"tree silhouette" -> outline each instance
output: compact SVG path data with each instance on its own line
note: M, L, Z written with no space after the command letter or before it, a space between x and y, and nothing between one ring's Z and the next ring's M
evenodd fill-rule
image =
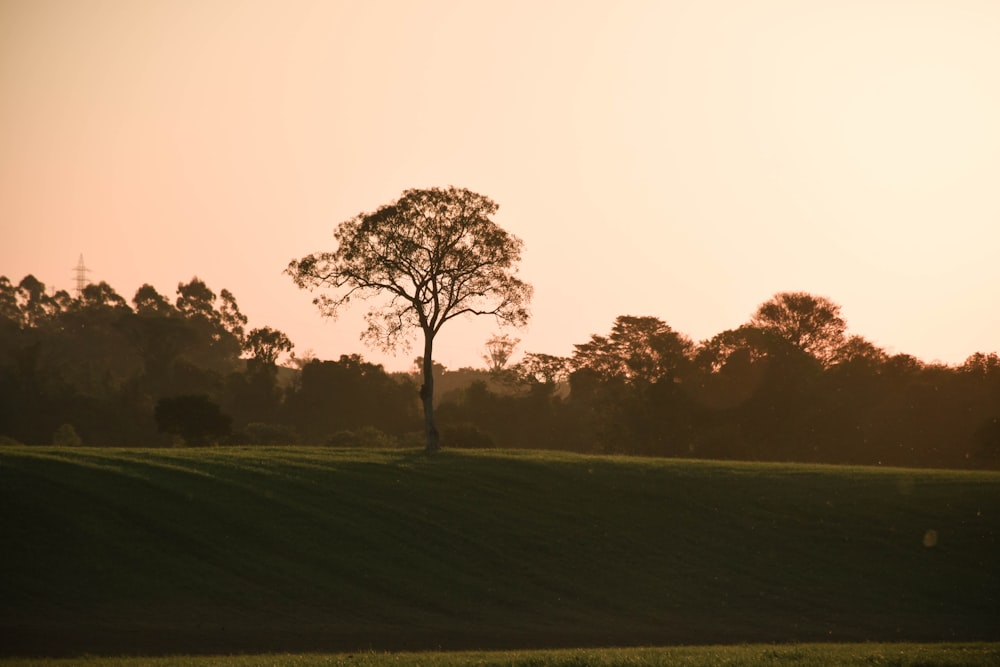
M203 445L211 443L230 433L232 421L230 417L222 412L219 405L205 395L183 395L161 398L156 405L154 414L158 429L162 432L181 436L188 445Z
M18 303L18 296L17 289L6 276L0 276L0 321L9 323L19 328L21 317L20 309Z
M531 296L531 287L515 275L524 242L499 227L490 218L499 208L491 199L468 190L451 187L404 191L399 200L370 213L362 213L340 224L334 232L339 247L333 252L317 253L290 262L286 271L300 288L332 288L334 296L319 295L314 301L324 316L334 315L356 298L382 297L380 308L372 308L365 317L369 328L361 336L388 349L406 340L411 332L419 328L423 336L423 385L420 393L423 404L427 452L437 451L441 440L433 417L433 341L445 323L461 315L493 315L501 324L522 325L528 320L527 304Z
M256 369L264 369L275 370L278 357L283 353L291 352L294 346L288 337L281 331L266 326L251 330L244 341L243 346L244 351L250 353L250 366Z
M44 362L45 374L51 378L56 378L82 395L107 399L126 386L132 384L143 373L143 360L137 349L132 320L134 314L129 307L127 301L105 282L88 284L69 308L59 314L58 325L51 327Z
M314 359L303 365L298 381L286 397L286 411L307 442L319 443L326 442L336 432L374 427L384 432L397 435L412 429L412 421L417 415L414 385L409 377L388 375L382 366L364 361L359 355L342 355L338 361Z
M575 349L571 364L576 371L587 369L606 379L621 379L631 383L652 383L669 376L674 376L687 365L694 346L689 338L676 332L661 319L654 317L618 316L615 321L610 336L593 335L588 343L574 345Z
M676 439L677 428L686 420L680 418L677 409L680 400L675 387L687 373L694 347L689 338L675 331L661 319L654 317L618 316L608 336L592 335L589 342L576 345L570 364L573 370L570 376L570 401L590 426L599 451L610 453L664 454Z
M136 314L140 315L163 316L175 316L179 313L174 306L152 286L148 284L143 284L137 291L133 298L133 302Z
M23 326L32 327L38 326L57 312L58 307L53 298L46 293L45 285L31 274L23 278L17 286L16 297L21 315L21 322Z
M498 373L505 367L513 353L514 349L521 340L507 335L495 335L486 341L485 347L486 353L483 357L489 371Z
M787 346L786 342L775 334L751 325L743 325L738 328L724 331L701 343L695 355L695 363L704 372L717 372L727 365L734 354L739 355L735 363L756 363L774 354L783 345Z
M750 321L752 325L766 332L773 333L826 365L832 360L843 343L846 323L840 316L840 306L827 298L802 292L784 292L775 295L772 299L760 305Z
M282 434L272 428L269 432L264 432L269 428L268 423L280 418L283 391L278 380L279 369L276 362L281 354L290 352L294 346L284 333L270 327L252 329L243 341L243 351L251 355L246 360L246 369L244 373L232 373L226 380L228 399L223 405L234 417L235 422L247 430L244 425L254 424L255 434L270 442Z
M181 355L188 366L212 370L222 376L237 370L244 337L243 326L248 319L240 313L232 294L224 288L221 292L218 306L216 295L202 280L194 276L188 284L179 283L177 289L176 309L186 323L189 334L188 344Z
M875 370L882 366L890 356L886 352L861 336L855 335L847 339L837 350L832 360L837 367L856 369L864 369L870 372Z
M539 385L544 386L553 391L558 383L567 380L569 370L570 360L566 358L542 353L526 353L521 360L514 368L515 372L520 380L531 385Z

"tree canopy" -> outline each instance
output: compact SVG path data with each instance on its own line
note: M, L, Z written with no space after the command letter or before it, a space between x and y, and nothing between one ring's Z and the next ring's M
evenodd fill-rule
M632 383L640 382L652 383L676 373L687 364L694 347L690 339L674 331L668 324L656 317L618 316L615 321L609 336L592 335L590 342L576 345L571 365L577 370L589 370L604 378L620 378Z
M764 331L778 336L797 348L825 364L832 360L843 343L846 324L840 315L840 306L827 298L802 292L784 292L775 295L772 299L760 305L750 321L752 325Z
M521 340L505 335L495 335L486 341L485 346L486 353L483 355L483 359L490 371L497 372L502 371L509 361L515 348Z

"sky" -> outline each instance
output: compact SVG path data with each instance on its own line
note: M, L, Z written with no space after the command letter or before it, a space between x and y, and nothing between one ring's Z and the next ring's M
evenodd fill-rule
M128 300L146 282L173 299L177 284L198 276L214 290L232 290L251 326L273 326L289 335L298 353L331 359L356 352L395 371L409 369L421 346L387 355L360 342L364 303L334 320L324 319L283 271L291 259L335 248L332 233L338 223L393 201L406 189L453 185L484 194L500 205L495 221L526 243L519 275L535 287L531 321L525 329L502 331L488 318L447 324L436 341L436 359L450 368L483 366L484 342L498 332L521 338L519 351L566 355L594 334L607 334L618 315L654 315L697 342L745 323L759 305L781 291L806 291L838 302L850 330L889 351L951 364L1000 347L1000 2L993 0L623 0L363 0L0 0L0 272L15 282L30 273L52 288L72 290L81 253L94 281L106 281Z

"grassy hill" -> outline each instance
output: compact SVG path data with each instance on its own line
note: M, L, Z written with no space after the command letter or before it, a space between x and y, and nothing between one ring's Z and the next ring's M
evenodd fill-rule
M428 648L435 649L813 641L1000 639L1000 474L611 458L532 452L445 452L431 459L418 452L271 448L133 450L0 447L0 654L181 653Z

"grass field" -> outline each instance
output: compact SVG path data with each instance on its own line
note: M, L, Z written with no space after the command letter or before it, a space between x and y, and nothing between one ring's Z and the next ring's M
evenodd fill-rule
M975 643L959 644L816 644L597 649L492 652L315 654L190 657L186 656L133 658L17 659L5 662L8 667L362 667L722 667L828 667L833 664L842 667L985 667L1000 664L1000 644Z
M445 452L431 459L418 452L289 448L133 450L0 448L0 654L56 656L493 649L790 642L999 641L1000 628L1000 474L607 458L532 452Z

